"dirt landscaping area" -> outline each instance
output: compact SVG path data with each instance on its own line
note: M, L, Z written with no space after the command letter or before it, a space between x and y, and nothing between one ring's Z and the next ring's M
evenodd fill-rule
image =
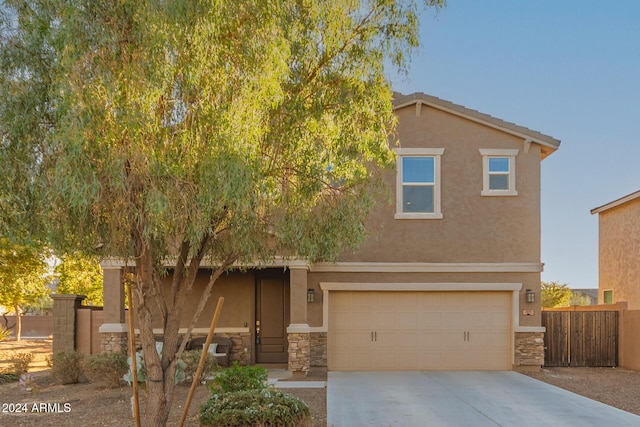
M132 389L125 384L118 389L106 389L89 382L79 384L63 385L55 383L46 364L46 356L51 353L51 341L24 341L20 343L13 341L0 342L0 371L8 365L3 362L11 352L34 352L34 361L33 370L36 386L32 393L16 382L0 385L0 426L28 426L57 427L61 425L80 426L122 426L133 425L131 406ZM326 426L326 388L301 389L295 388L282 390L305 401L310 406L313 427ZM198 386L187 417L186 426L198 426L199 406L209 398L210 392L205 385ZM174 403L168 425L178 425L189 389L189 385L177 385ZM313 381L321 381L326 379L326 370L313 370L306 379ZM42 412L15 413L25 408ZM142 411L144 409L144 397L141 393L140 398Z
M547 383L634 414L640 415L640 401L639 397L640 387L640 372L617 368L599 368L567 367L557 368L545 368L539 371L524 373L531 377Z
M34 363L30 371L34 373L36 388L31 393L18 383L0 384L0 425L52 427L62 425L103 426L117 426L132 425L131 410L131 388L125 385L116 389L104 389L93 383L86 383L70 385L58 385L51 377L46 362L46 355L51 353L51 341L25 341L21 343L9 342L0 342L0 369L6 366L2 361L12 352L34 352ZM531 377L635 414L640 415L640 400L637 396L640 389L640 373L618 368L549 368L525 374ZM326 388L289 388L284 391L300 398L310 406L313 419L313 426L326 426ZM199 386L190 409L187 426L198 426L198 407L208 399L210 392L205 386ZM183 384L176 387L176 398L172 410L169 425L177 425L189 388ZM326 369L313 369L305 380L316 381L326 381ZM30 410L43 408L42 412L15 413L16 407L25 408Z

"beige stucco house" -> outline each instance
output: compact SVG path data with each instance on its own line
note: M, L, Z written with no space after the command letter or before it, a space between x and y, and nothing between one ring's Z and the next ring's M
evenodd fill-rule
M207 309L212 314L217 296L225 296L225 307L216 333L233 338L232 358L247 363L284 363L293 371L305 371L311 366L327 366L331 370L511 370L544 364L540 307L540 274L543 268L540 256L540 162L560 146L558 139L419 92L411 95L397 94L394 103L398 119L397 168L386 176L396 199L392 205L380 203L369 219L370 237L356 253L344 253L337 263L274 262L273 268L230 273L219 280ZM122 265L104 264L105 296L104 323L101 327L103 346L118 345L125 331L121 287ZM203 318L196 333L205 333L209 320ZM199 284L205 284L209 273L203 269Z
M626 302L629 310L640 310L640 190L623 197L591 210L591 214L598 214L599 232L599 285L598 298L601 303L608 304L619 302Z

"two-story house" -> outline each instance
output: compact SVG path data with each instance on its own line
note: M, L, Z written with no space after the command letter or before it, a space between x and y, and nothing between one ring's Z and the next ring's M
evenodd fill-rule
M397 94L394 103L398 119L397 167L386 174L396 201L392 204L380 203L368 219L370 236L357 252L343 254L337 263L274 262L273 268L234 272L220 278L206 311L213 314L216 296L225 295L225 307L216 333L233 338L232 358L248 363L283 363L294 371L305 371L311 366L326 366L332 370L508 370L544 364L540 307L541 239L540 210L540 161L560 147L557 139L437 98L418 93L411 95ZM105 302L103 342L111 342L125 331L121 289L122 266L116 263L105 266ZM204 333L210 319L202 319L195 333ZM203 287L209 275L203 270L200 282Z
M640 190L632 193L598 207L591 210L591 214L598 214L599 234L599 284L598 295L600 303L609 304L626 301L628 310L640 310L640 220Z

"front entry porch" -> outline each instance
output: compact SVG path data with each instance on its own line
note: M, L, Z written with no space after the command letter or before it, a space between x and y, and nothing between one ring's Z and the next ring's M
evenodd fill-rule
M215 336L231 338L231 364L236 360L240 364L286 364L288 370L297 375L306 375L310 366L310 330L307 319L307 276L308 266L301 264L262 269L231 272L219 279L208 302L193 331L190 338L206 335L218 296L225 296L225 302ZM111 262L103 264L104 300L103 322L99 329L101 337L101 351L127 353L126 337L128 330L124 304L124 265ZM198 291L206 282L208 275L205 269L194 285L194 294L185 308L180 333L186 333L186 329L199 297ZM162 324L154 325L154 331L162 335Z

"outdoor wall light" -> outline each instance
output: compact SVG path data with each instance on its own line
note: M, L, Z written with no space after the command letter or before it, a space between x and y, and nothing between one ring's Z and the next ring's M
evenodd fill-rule
M535 292L530 289L527 289L525 293L526 297L526 301L527 303L531 303L535 302Z
M309 303L313 303L315 300L315 293L314 289L308 289L307 294L307 302Z

